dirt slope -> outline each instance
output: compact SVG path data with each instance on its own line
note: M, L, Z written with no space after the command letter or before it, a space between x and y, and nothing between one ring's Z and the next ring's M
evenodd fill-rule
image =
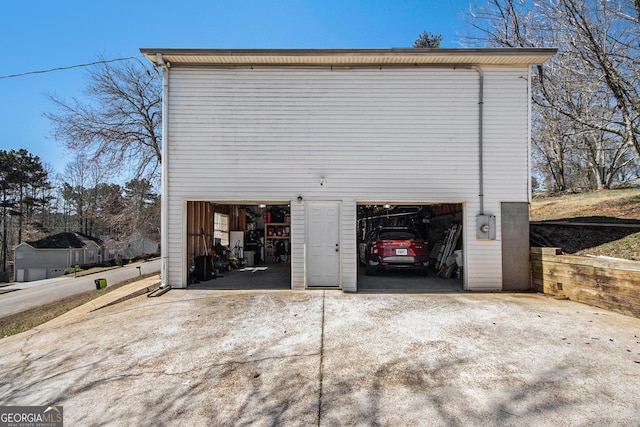
M570 226L531 224L531 231L533 240L561 248L564 252L580 255L591 255L608 256L640 261L640 229L636 228L640 225L640 189L625 189L623 190L610 190L564 196L535 198L530 209L530 221L564 221L583 224L592 223L627 224L630 228L604 228L586 225Z

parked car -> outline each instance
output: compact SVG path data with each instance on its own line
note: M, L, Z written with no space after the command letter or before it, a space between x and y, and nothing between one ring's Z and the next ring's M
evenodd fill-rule
M372 230L366 236L359 246L359 254L360 260L366 267L366 275L375 275L382 270L406 269L415 270L421 274L427 275L428 261L428 244L412 229L404 227L386 227Z

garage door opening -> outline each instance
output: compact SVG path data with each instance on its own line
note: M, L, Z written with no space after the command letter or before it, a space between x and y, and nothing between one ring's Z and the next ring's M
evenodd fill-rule
M367 292L392 291L399 292L458 292L463 290L464 275L463 218L463 204L455 203L396 204L391 203L366 204L362 203L358 205L357 227L358 243L358 291Z
M186 208L187 212L185 261L187 266L187 275L185 279L189 288L248 290L263 289L291 289L290 238L290 206L285 202L224 203L212 201L188 201Z

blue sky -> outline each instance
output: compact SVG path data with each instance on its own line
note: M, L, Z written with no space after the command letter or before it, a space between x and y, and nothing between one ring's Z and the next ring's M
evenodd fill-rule
M0 9L0 44L3 49L0 62L0 76L94 62L101 55L107 58L138 56L140 47L187 48L376 48L411 47L414 40L424 31L443 35L442 47L461 47L458 41L465 28L464 15L469 8L470 0L262 0L182 0L178 1L114 0L51 0L17 1L4 1ZM0 78L0 150L25 148L61 174L73 155L64 151L63 144L50 138L51 124L42 114L53 109L45 95L49 93L68 99L75 97L82 99L86 81L86 69L79 68L13 78Z

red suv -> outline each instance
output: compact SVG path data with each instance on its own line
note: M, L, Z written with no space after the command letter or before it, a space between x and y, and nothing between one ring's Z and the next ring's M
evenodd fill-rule
M428 245L414 230L404 227L386 227L373 230L366 236L360 247L360 261L365 264L367 275L376 275L380 270L407 269L415 270L421 274L427 275L428 259Z

